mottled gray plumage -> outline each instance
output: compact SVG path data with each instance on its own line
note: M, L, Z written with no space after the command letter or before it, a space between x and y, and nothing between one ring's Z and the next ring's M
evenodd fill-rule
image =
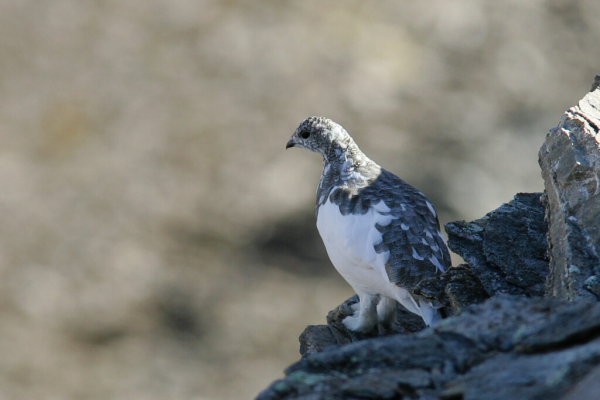
M390 224L384 227L377 227L383 235L382 242L374 246L377 253L389 251L390 257L386 264L386 268L390 281L410 290L419 282L440 272L440 268L431 261L432 256L438 261L444 271L450 264L450 256L444 240L440 233L438 218L427 205L428 201L424 195L413 187L383 168L380 175L368 185L361 189L354 195L344 189L331 187L331 198L334 203L339 205L342 214L351 213L364 213L373 202L381 200L391 209L390 214L395 217Z
M302 147L322 154L324 161L324 169L317 191L316 207L317 217L325 204L336 204L342 216L376 215L372 225L380 232L381 239L371 245L375 253L386 255L385 268L389 281L404 289L410 290L420 281L444 270L450 266L450 257L444 240L440 233L438 218L432 205L422 193L393 174L382 168L365 155L346 131L339 125L325 117L310 117L302 122L288 143L287 147ZM352 287L360 286L360 282L351 283ZM358 255L356 259L362 259L368 256L365 252L365 257ZM373 238L372 233L363 237ZM354 225L348 229L356 229ZM384 224L376 223L383 220ZM339 266L335 267L342 273Z

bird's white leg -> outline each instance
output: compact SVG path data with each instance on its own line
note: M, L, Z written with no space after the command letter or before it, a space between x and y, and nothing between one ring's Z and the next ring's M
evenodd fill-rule
M381 297L381 298L377 306L377 311L378 319L379 323L386 325L390 324L395 314L397 302L396 300L386 297Z
M373 328L377 322L377 301L380 296L374 295L362 294L358 293L360 299L358 311L352 316L346 317L342 322L349 330L356 331L367 331Z

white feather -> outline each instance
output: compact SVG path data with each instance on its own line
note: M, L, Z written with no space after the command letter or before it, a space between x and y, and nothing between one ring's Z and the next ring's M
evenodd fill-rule
M389 208L380 202L366 213L361 215L342 215L338 205L328 201L318 209L317 227L325 245L328 254L334 266L355 290L372 295L379 295L382 291L389 292L385 287L392 284L390 283L385 270L385 264L389 257L389 252L377 253L374 246L382 241L382 234L376 229L375 224L386 226L394 219L391 215L382 215L381 212L389 212Z
M424 258L420 256L414 247L411 249L413 250L412 255L412 257L416 259L416 260L423 261L424 259Z
M437 217L437 214L432 204L428 201L426 201L426 204L428 208L433 215Z
M445 270L444 268L438 260L433 254L429 259L436 267L439 271L443 273Z

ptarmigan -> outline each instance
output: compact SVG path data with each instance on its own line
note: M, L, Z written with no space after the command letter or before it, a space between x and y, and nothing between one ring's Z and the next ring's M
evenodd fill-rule
M309 117L301 123L285 147L301 147L321 154L324 159L324 169L318 186L316 203L317 227L325 245L329 258L337 270L358 294L360 301L353 316L346 317L343 322L348 329L356 331L368 331L379 322L388 324L394 314L397 301L410 311L421 316L427 325L433 325L440 317L438 310L431 303L417 298L410 292L421 280L442 272L451 265L450 256L441 232L435 209L425 195L396 176L382 168L365 155L346 131L338 124L324 117Z

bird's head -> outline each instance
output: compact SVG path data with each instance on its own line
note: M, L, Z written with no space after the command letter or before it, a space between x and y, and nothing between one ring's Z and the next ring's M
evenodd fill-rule
M335 155L336 152L345 151L354 142L344 128L331 120L324 117L317 117L313 116L302 121L286 145L286 149L292 147L298 147L307 149L322 154L327 159Z

